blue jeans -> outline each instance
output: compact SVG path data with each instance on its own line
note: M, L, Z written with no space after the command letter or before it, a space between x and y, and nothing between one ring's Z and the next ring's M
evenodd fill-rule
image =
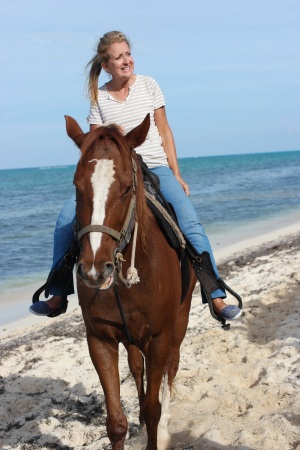
M59 268L63 261L64 257L66 253L69 249L74 239L74 231L73 226L75 222L76 212L76 198L74 193L71 198L66 202L61 211L58 217L54 233L53 256L53 261L52 265L51 270ZM62 295L62 290L54 285L50 289L50 295ZM67 292L69 295L75 292L74 291L72 286Z
M211 259L216 276L219 278L219 276L211 247L203 227L199 221L195 210L189 198L186 194L169 167L164 166L160 166L155 168L151 169L154 173L158 175L160 179L160 188L163 195L168 202L172 204L177 216L178 221L180 228L199 253L206 251L210 254ZM52 268L59 268L65 254L69 248L74 238L74 232L73 227L76 211L76 204L75 195L73 195L64 206L57 220L54 236L54 242L53 263ZM226 298L225 290L218 289L211 294L211 298ZM50 292L53 295L60 295L59 289L52 288Z
M203 227L199 221L195 210L189 198L186 194L169 167L164 166L161 166L151 169L155 174L159 176L160 182L160 188L163 195L169 203L171 203L175 211L180 228L185 235L199 253L201 253L205 251L209 253L216 276L219 278L217 267L215 261L210 243ZM225 290L218 289L211 294L211 298L226 298Z

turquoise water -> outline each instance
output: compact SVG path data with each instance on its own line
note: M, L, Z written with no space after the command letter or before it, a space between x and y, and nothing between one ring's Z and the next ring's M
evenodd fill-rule
M234 228L249 222L277 216L279 214L286 214L300 207L300 152L281 152L273 153L225 156L201 158L190 158L182 160L181 164L183 176L190 181L191 193L191 198L207 229L212 233L214 229L229 228Z
M276 218L300 211L300 151L287 152L209 157L185 158L179 160L182 176L190 185L191 199L210 238L230 230L233 234L244 226L266 219ZM44 167L28 169L4 170L0 171L1 204L0 215L1 236L0 241L1 250L0 269L0 290L5 289L17 280L22 284L48 272L51 264L53 231L58 214L65 201L73 191L73 177L75 166L64 166L62 167Z

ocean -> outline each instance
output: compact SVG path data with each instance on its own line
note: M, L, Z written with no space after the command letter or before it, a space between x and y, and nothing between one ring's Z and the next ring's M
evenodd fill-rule
M253 237L258 223L263 230L265 224L294 220L300 211L300 151L205 157L181 158L179 162L182 176L190 185L191 199L211 241L213 247L226 238L230 243L250 233ZM1 248L0 269L0 311L2 300L8 301L10 289L31 285L37 282L36 289L43 282L49 271L51 264L54 226L59 212L65 202L74 191L73 180L75 166L62 166L60 167L43 167L23 169L0 170L1 205L0 214L0 226L1 230L0 243Z

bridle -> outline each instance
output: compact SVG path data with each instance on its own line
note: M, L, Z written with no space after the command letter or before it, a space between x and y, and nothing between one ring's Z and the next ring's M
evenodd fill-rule
M129 205L125 220L120 232L110 227L100 224L91 224L79 230L77 229L75 232L75 237L78 242L87 234L93 232L99 232L107 234L117 241L117 247L114 252L115 258L115 266L117 270L120 280L128 286L127 280L123 277L122 272L122 261L124 261L123 257L122 252L129 243L131 239L132 232L135 226L136 197L137 175L137 166L135 160L131 157L132 165L132 179L133 177L132 196Z
M136 197L135 192L131 199L125 220L122 228L120 232L119 232L112 228L104 225L96 224L92 224L85 227L78 231L76 237L79 242L83 236L91 232L101 232L109 235L117 241L118 245L117 249L123 250L126 245L130 242L131 234L133 228L134 222L136 202Z

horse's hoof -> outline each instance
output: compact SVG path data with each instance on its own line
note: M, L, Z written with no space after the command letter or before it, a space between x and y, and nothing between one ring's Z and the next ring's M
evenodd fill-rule
M163 440L158 440L157 442L157 446L158 450L167 450L169 446L171 441L170 438L169 439Z

